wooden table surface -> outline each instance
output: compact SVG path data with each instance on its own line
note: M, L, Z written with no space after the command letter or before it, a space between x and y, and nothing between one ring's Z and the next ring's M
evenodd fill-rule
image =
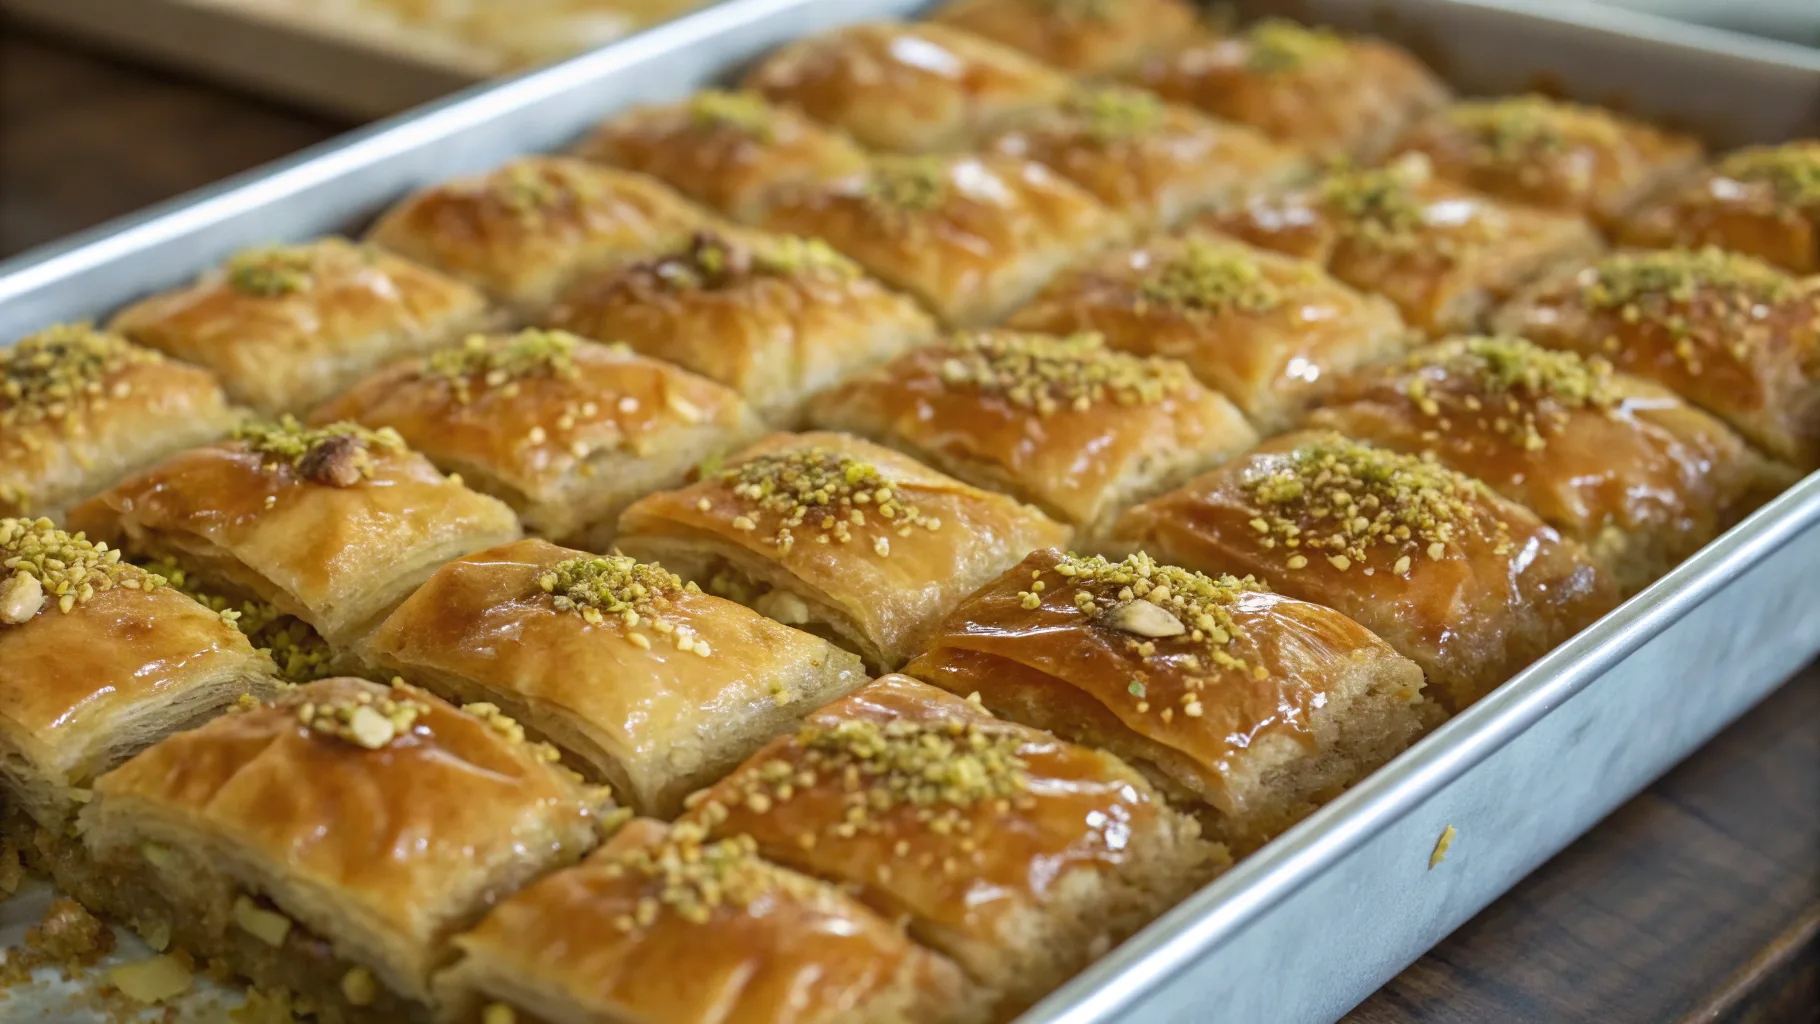
M1810 669L1467 925L1347 1017L1351 1024L1447 1024L1489 1022L1620 1024L1820 1021L1820 666ZM345 126L54 41L0 22L0 258L326 139Z

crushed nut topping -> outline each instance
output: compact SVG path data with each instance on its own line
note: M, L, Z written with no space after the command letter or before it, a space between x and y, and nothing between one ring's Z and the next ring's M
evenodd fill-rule
M121 552L103 543L92 543L81 533L72 534L57 528L49 519L0 518L0 594L5 597L6 612L23 615L14 623L10 617L0 620L16 624L30 618L24 611L35 595L39 608L54 604L63 613L68 613L97 593L115 588L153 590L165 584L165 580L121 559Z
M81 410L103 408L109 401L123 399L131 395L131 384L123 379L109 384L109 378L130 367L163 362L161 355L134 345L119 336L94 330L86 324L63 324L26 336L9 348L0 348L0 429L9 429L46 421L68 424Z
M1610 407L1619 399L1613 387L1612 366L1600 357L1587 358L1573 352L1549 350L1520 337L1484 336L1450 340L1409 354L1404 365L1414 371L1436 369L1468 383L1482 395L1465 395L1466 412L1476 418L1480 426L1531 452L1547 446L1547 433L1565 426L1569 410ZM1440 418L1443 430L1450 426L1443 409L1430 390L1431 379L1419 373L1405 380L1404 392L1425 416Z
M1580 297L1590 309L1615 312L1626 325L1648 322L1665 329L1674 339L1674 353L1689 373L1698 375L1715 352L1742 361L1748 360L1774 305L1796 299L1801 293L1793 278L1763 261L1709 247L1699 250L1679 249L1609 256L1595 265L1580 287ZM1606 340L1606 350L1616 353L1622 348L1615 335ZM1820 317L1820 292L1806 297Z
M1621 143L1620 129L1610 114L1596 108L1549 99L1535 94L1497 99L1462 101L1447 109L1443 116L1448 124L1466 134L1472 143L1467 157L1476 166L1515 169L1527 179L1546 173L1538 163L1576 143L1611 147Z
M1203 239L1189 239L1178 253L1156 265L1139 283L1138 312L1143 313L1150 303L1188 313L1266 313L1281 307L1285 300L1281 290L1264 277L1256 253L1242 245Z
M657 564L640 562L625 555L583 556L560 562L541 575L538 582L543 592L551 594L556 609L577 614L591 625L602 625L611 617L624 625L633 644L645 649L651 648L651 637L642 631L648 628L679 650L705 657L712 655L710 644L687 625L682 625L668 617L676 594L701 592L695 583L685 581Z
M626 850L608 861L603 868L609 876L644 883L645 896L639 899L633 912L615 921L615 925L622 933L650 927L666 912L697 926L708 923L721 906L743 907L780 888L784 881L782 873L756 857L756 842L747 835L707 843L705 829L687 823L674 825L663 840L651 847Z
M347 421L320 428L307 428L288 415L278 422L248 424L237 429L233 436L250 451L267 456L268 466L288 466L304 479L317 484L342 488L354 486L373 473L374 465L371 448L377 447L393 451L405 451L403 439L391 427L374 430Z
M766 539L787 554L796 542L795 530L806 525L821 531L814 535L817 543L846 543L852 540L854 527L864 528L872 524L905 537L915 528L939 530L941 521L900 500L893 485L870 463L824 447L811 445L757 456L721 473L719 478L732 486L733 493L759 511L778 518L777 531ZM751 515L736 518L732 526L742 531L759 529ZM873 545L884 556L889 550Z
M1765 182L1772 188L1778 202L1795 208L1812 209L1820 206L1820 141L1804 140L1776 146L1747 148L1729 155L1718 164L1718 173L1740 180Z
M1098 404L1109 402L1123 406L1153 404L1190 386L1193 379L1184 365L1164 358L1136 356L1107 348L1099 334L1086 333L1062 337L999 330L962 332L951 337L940 370L945 385L1003 397L1013 404L1046 416L1063 409L1084 413Z
M1356 243L1384 249L1408 249L1418 245L1418 233L1425 223L1424 205L1416 191L1432 178L1432 165L1424 155L1409 154L1381 168L1335 171L1319 184L1321 201L1342 219L1338 229Z
M1193 676L1209 675L1218 669L1246 672L1263 679L1268 671L1230 653L1228 647L1245 633L1232 616L1232 608L1242 595L1266 589L1251 577L1212 576L1160 563L1141 551L1121 561L1071 555L1063 557L1051 570L1059 579L1055 592L1068 595L1067 602L1100 627L1132 635L1124 644L1126 650L1142 660L1164 659ZM1038 569L1033 576L1032 588L1044 588L1046 572ZM1189 692L1199 691L1200 682L1189 681ZM1134 695L1143 697L1141 682Z
M1249 47L1247 58L1248 69L1261 74L1279 74L1297 72L1311 65L1339 58L1346 53L1345 39L1334 32L1324 28L1312 28L1284 19L1271 18L1260 21L1251 26L1245 34Z
M761 236L737 242L712 231L696 232L685 251L665 256L646 265L658 279L673 290L720 289L733 286L755 275L781 277L803 274L824 274L845 280L859 274L858 266L820 240L790 235Z
M312 284L319 254L313 245L261 247L240 252L231 257L226 266L226 280L234 290L248 296L263 298L280 297L308 289Z
M905 212L927 212L939 209L947 202L951 192L948 169L939 157L920 156L882 159L875 162L865 181L864 195L869 204L887 215Z
M514 216L527 220L535 220L563 206L581 206L601 196L598 182L561 164L522 159L506 166L485 179L483 190Z
M209 591L194 574L169 560L152 560L139 563L146 571L165 580L168 585L213 611L242 632L253 646L266 652L273 660L281 677L290 683L304 683L331 676L334 666L334 654L327 642L308 624L279 610L270 603L251 599L235 601Z
M1273 469L1244 480L1243 489L1259 508L1251 524L1266 549L1283 548L1290 569L1304 568L1310 558L1321 558L1343 572L1364 561L1373 548L1440 561L1465 529L1472 528L1478 516L1474 503L1490 497L1483 483L1422 458L1400 454L1328 433L1270 459ZM1508 524L1495 519L1486 526L1495 534L1497 554L1509 551ZM1396 574L1401 575L1414 563L1398 560Z
M505 714L498 706L488 702L475 702L461 706L463 712L484 722L491 731L505 739L509 744L525 746L538 761L551 764L559 763L561 758L560 750L548 743L528 741L524 727L516 720Z
M468 336L461 347L433 353L424 359L421 372L425 378L440 378L448 382L458 403L464 405L472 403L477 386L483 389L502 388L530 376L548 376L567 380L577 375L574 352L581 339L567 332L526 329L498 343L480 334Z
M763 143L771 143L774 139L776 127L775 111L760 95L747 91L710 90L700 91L690 98L687 109L690 119L697 127L715 129L730 128Z
M290 708L300 723L314 733L335 738L368 750L382 750L410 732L416 721L430 712L428 704L408 698L398 699L389 694L376 694L369 690L361 689L336 696L322 703L305 700L292 704Z
M1149 91L1119 86L1105 86L1080 90L1069 97L1065 105L1066 110L1082 118L1089 137L1099 144L1104 145L1152 132L1162 124L1166 108L1161 98Z

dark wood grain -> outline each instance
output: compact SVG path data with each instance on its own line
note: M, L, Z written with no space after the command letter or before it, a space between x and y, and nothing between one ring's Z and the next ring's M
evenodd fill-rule
M1478 1022L1807 1024L1820 1019L1820 667L1811 669L1466 926L1350 1015L1351 1024L1474 1024ZM159 71L132 66L0 23L0 256L6 256L293 151L334 134L340 125Z

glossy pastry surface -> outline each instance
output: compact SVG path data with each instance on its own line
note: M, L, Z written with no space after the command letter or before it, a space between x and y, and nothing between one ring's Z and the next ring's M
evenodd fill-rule
M1636 211L1617 233L1624 244L1656 248L1713 246L1761 259L1796 274L1808 275L1820 272L1820 140L1799 140L1776 146L1754 147L1733 152Z
M1083 0L952 0L933 11L931 20L958 28L1028 54L1045 63L1077 75L1100 76L1127 70L1148 55L1173 49L1202 33L1200 12L1187 0Z

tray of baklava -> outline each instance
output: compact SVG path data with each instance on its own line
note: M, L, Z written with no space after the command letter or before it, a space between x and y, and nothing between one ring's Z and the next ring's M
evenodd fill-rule
M1181 0L963 0L873 5L906 21L768 0L690 18L600 75L655 74L655 53L722 41L727 66L667 100L595 108L572 144L422 181L371 218L312 199L341 231L234 249L166 287L85 291L90 319L33 325L0 357L0 888L57 895L6 957L0 1013L197 1015L196 995L238 1020L533 1022L958 1022L1011 1020L1128 939L1190 928L1178 903L1297 837L1316 846L1374 773L1470 733L1538 658L1650 606L1659 579L1705 547L1813 518L1792 494L1727 534L1820 462L1820 141L1728 146L1618 110L1540 94L1470 95L1391 40L1270 17L1217 23ZM1124 1003L1052 997L1030 1020L1120 1020L1148 960L1127 958ZM80 247L31 265L44 281L97 270ZM1791 657L1820 649L1804 618L1778 632ZM150 223L171 242L192 229L182 208ZM779 21L795 7L821 11L808 35ZM112 925L144 955L108 958ZM1167 1019L1260 1020L1206 1008Z

